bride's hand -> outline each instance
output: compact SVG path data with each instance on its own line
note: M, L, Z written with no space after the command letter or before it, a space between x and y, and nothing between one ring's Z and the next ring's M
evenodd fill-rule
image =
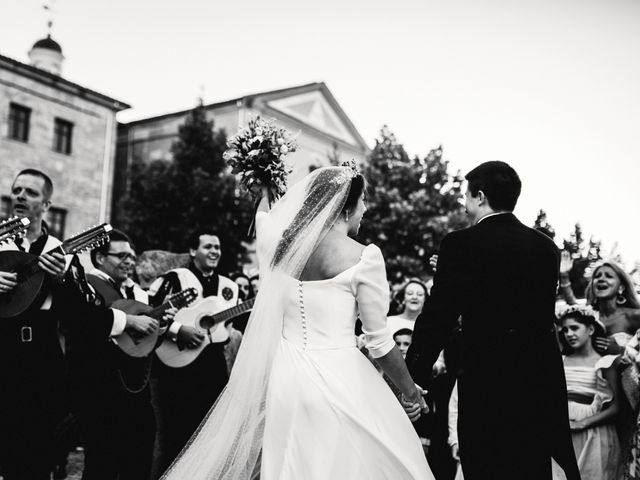
M423 396L426 392L417 386L415 393L408 398L403 394L400 395L400 401L405 411L411 422L417 421L423 413L428 413L429 409Z

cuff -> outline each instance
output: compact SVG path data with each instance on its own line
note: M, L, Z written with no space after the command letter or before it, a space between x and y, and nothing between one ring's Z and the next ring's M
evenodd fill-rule
M168 329L168 335L170 339L171 340L175 342L177 341L177 336L182 324L176 321L172 322Z
M391 351L395 345L395 343L387 325L385 327L374 332L368 332L363 330L367 342L366 346L373 358L379 358L385 355Z
M125 329L127 320L125 312L116 309L112 309L113 315L113 323L110 335L113 336L117 336L123 333Z

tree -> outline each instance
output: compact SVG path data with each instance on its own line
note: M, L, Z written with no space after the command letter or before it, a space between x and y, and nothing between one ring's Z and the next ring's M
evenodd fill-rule
M402 281L405 277L425 275L430 269L428 262L430 256L438 251L441 240L449 231L462 227L466 221L460 201L462 179L460 175L449 175L448 162L443 160L443 147L434 148L425 158L410 157L391 131L384 125L362 173L369 183L367 190L367 212L363 220L359 236L364 243L376 243L384 253L389 278L393 281Z
M543 233L552 239L554 239L556 234L555 230L552 226L548 221L546 212L542 209L540 209L534 224L533 228Z
M226 148L226 133L222 130L214 131L214 122L206 118L206 113L201 103L189 113L185 122L179 129L179 139L172 145L173 162L154 161L146 165L138 164L132 169L130 188L122 202L123 212L122 228L131 235L140 251L151 249L162 249L177 252L186 252L189 237L195 232L206 230L215 232L221 240L223 252L219 270L225 272L236 270L244 257L246 251L241 242L247 240L247 233L252 217L252 205L248 196L240 192L235 176L231 175L222 156Z
M574 229L569 238L563 241L563 249L571 254L573 261L573 267L569 273L569 276L574 294L580 298L584 297L590 271L592 265L596 262L602 259L601 252L601 241L595 241L592 236L586 244L580 223L576 223Z

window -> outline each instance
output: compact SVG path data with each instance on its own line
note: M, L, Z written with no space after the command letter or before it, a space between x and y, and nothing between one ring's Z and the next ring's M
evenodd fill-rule
M11 207L11 200L9 196L4 196L0 197L0 220L3 220L8 219L11 215L12 210Z
M9 110L8 133L9 138L24 142L28 142L29 132L29 128L31 109L15 103L10 103Z
M53 150L57 152L69 155L71 154L72 144L72 136L73 124L63 119L55 118L54 131L54 139Z
M46 222L49 229L49 233L59 239L63 239L64 235L65 224L67 211L65 209L54 207L50 207L47 215Z

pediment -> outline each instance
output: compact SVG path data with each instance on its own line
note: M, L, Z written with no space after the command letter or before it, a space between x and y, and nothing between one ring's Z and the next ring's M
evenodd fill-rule
M315 90L280 98L269 100L266 103L270 108L281 112L336 138L355 146L359 146L360 142L350 131L352 127L346 123L341 118L342 112L337 112L329 102L321 90Z

